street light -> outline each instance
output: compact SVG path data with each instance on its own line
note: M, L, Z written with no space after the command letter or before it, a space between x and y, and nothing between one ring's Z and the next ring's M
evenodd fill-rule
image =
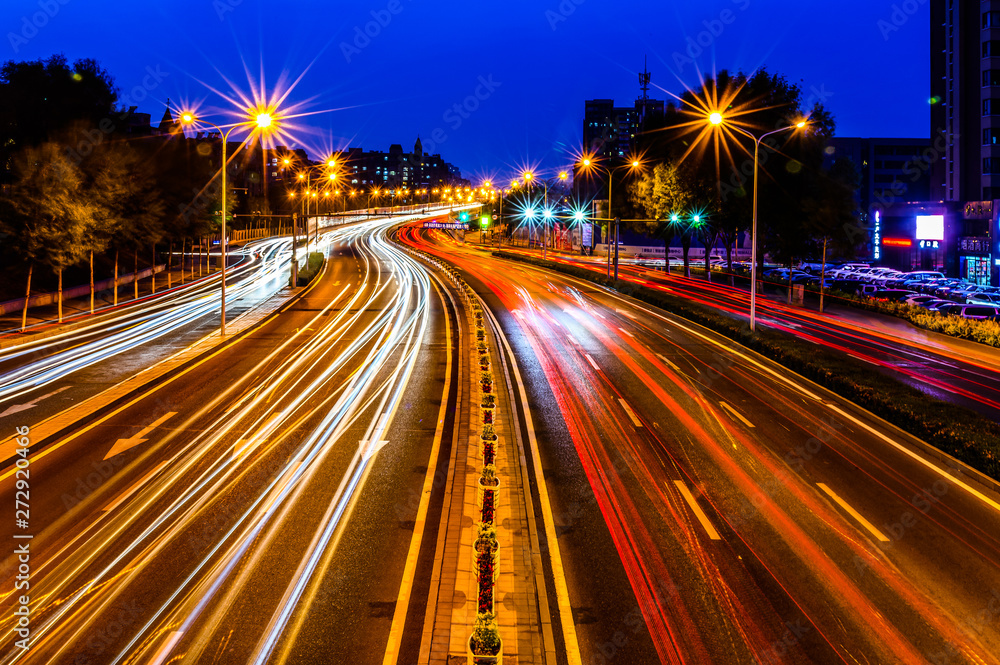
M584 157L580 163L584 170L593 169L606 172L609 177L609 194L608 203L609 225L608 260L608 277L611 278L612 274L612 263L610 241L610 223L613 219L615 223L614 280L618 280L618 245L620 233L619 230L619 219L612 217L612 211L613 175L615 171L626 168L632 171L640 170L642 165L639 158L632 156L628 163L609 168L600 166L593 160L588 157Z
M226 333L226 271L227 253L226 230L227 195L227 146L229 134L238 127L251 127L253 132L258 132L264 135L276 130L279 125L278 119L266 110L248 110L246 119L233 125L226 131L213 123L199 119L191 112L185 112L181 114L181 121L183 125L191 125L199 123L215 128L222 136L222 193L221 216L221 318L220 335L224 337Z
M795 124L768 132L758 137L746 130L734 124L725 124L724 126L745 135L754 141L754 155L752 219L751 244L751 277L750 300L750 332L755 332L757 253L758 182L759 148L762 141L769 136L790 130L801 129L807 125L806 121L801 121ZM709 123L715 126L723 126L726 118L719 112L713 112L708 117Z

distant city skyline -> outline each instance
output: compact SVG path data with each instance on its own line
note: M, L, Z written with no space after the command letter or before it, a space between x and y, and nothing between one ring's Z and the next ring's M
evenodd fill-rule
M114 76L124 98L158 119L168 98L218 109L227 103L215 92L249 91L248 71L257 84L263 70L265 86L296 84L287 99L312 115L296 119L293 147L304 147L312 157L350 147L386 151L393 142L409 146L419 135L428 153L439 153L469 177L501 175L527 166L553 172L566 167L581 144L584 101L607 98L629 106L639 94L638 74L646 57L652 77L651 97L668 100L716 69L751 71L763 65L802 87L804 100L822 100L835 116L838 136L929 137L929 5L916 3L912 16L896 2L848 0L818 26L814 17L821 3L768 0L718 0L700 3L615 2L616 22L607 21L604 1L563 0L543 3L515 0L498 11L482 5L437 3L430 9L402 0L332 10L316 0L304 0L287 12L256 0L178 1L163 5L130 5L127 12L110 2L55 4L47 9L37 2L17 0L0 7L0 23L5 27L2 60L34 60L62 52L70 59L94 57Z

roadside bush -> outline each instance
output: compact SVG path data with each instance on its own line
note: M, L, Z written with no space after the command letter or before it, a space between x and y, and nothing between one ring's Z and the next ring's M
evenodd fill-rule
M837 293L837 297L843 302L854 307L893 316L906 320L923 329L969 340L1000 348L1000 322L990 320L984 321L977 321L957 316L940 314L920 307L892 301L881 301L852 294Z
M319 252L313 252L309 254L306 267L298 271L298 286L306 286L322 268L324 260L323 254Z

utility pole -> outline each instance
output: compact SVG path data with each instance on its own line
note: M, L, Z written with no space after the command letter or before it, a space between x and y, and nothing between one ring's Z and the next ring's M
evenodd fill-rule
M298 265L297 258L297 249L296 245L297 241L297 225L298 215L293 213L292 220L292 258L291 263L290 286L294 289L297 285L297 269Z

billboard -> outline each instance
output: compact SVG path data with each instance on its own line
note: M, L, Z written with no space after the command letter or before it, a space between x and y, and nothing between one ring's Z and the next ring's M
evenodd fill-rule
M944 241L944 215L921 215L916 217L916 240L921 240Z
M583 247L589 248L593 247L593 223L581 223L581 243Z

